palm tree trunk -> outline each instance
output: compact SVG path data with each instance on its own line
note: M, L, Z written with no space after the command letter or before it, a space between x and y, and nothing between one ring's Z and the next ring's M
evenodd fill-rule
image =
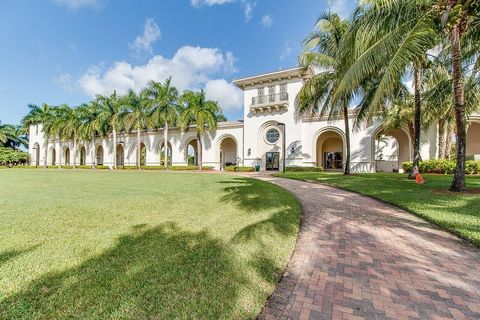
M117 149L116 151L117 143L116 141L117 139L116 135L115 122L112 127L113 145L113 168L116 169L117 169Z
M414 124L411 122L409 122L407 126L408 126L409 136L410 141L413 142L415 135L415 131ZM413 143L411 143L411 147L412 146L410 150L409 160L413 162L413 157L412 159L413 151Z
M46 137L46 141L45 144L46 142L45 152L44 157L45 155L44 163L44 167L47 168L48 166L48 144L49 140L47 135Z
M460 38L460 26L457 24L453 29L450 34L451 55L453 71L453 81L454 95L455 111L456 133L456 166L452 183L450 187L450 191L461 192L466 190L465 172L466 150L466 125L464 105L464 91L462 75L461 57Z
M445 148L445 158L449 160L450 160L451 154L452 139L451 141L452 132L449 130L451 129L447 127L446 131Z
M140 128L137 128L137 169L140 170L141 168L141 141Z
M73 153L74 153L73 165L73 169L76 169L76 165L77 151L77 141L76 132L74 135L74 139L73 141L74 145L74 149Z
M197 133L197 164L200 171L202 170L202 152L201 137L199 133Z
M414 70L414 92L415 90L414 97L415 102L414 105L414 127L415 131L414 142L414 156L412 169L409 174L409 179L415 179L416 175L419 171L420 151L420 142L421 120L421 100L420 96L421 84L421 67L415 65Z
M169 123L165 122L164 129L164 170L167 170L168 168L168 124Z
M438 158L440 159L444 159L445 157L445 121L444 119L440 119L438 122Z
M344 172L345 176L350 174L350 159L351 155L350 146L350 131L349 126L348 109L348 105L344 105L343 109L344 123L345 127L346 143L346 156Z
M96 158L95 141L95 135L93 132L92 136L91 145L91 153L92 165L92 169L95 169L96 167Z

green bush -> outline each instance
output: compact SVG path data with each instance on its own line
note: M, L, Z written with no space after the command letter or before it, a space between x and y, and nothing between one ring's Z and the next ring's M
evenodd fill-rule
M251 172L255 171L255 169L254 167L246 166L226 166L225 169L225 171L234 172Z
M468 174L480 174L480 160L467 160L466 163L465 172Z
M28 153L19 150L15 150L11 148L0 147L0 165L10 167L19 165L23 165L27 164L28 160Z
M195 166L190 165L186 166L168 166L168 170L187 171L198 170L198 166ZM213 167L211 166L202 166L202 170L213 170Z
M288 166L285 171L288 172L322 172L324 171L323 167L312 167L294 166Z
M419 169L420 173L448 174L453 174L455 170L456 164L455 160L437 159L430 159L432 160L420 161L419 164ZM480 160L470 160L466 162L466 166L465 173L470 174L480 174ZM410 161L402 162L402 167L405 172L410 172L414 164Z
M411 161L406 161L402 163L402 165L403 171L407 173L411 171L413 167L413 162Z

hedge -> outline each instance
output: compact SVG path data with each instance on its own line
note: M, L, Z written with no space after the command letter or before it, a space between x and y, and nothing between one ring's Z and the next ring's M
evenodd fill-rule
M419 161L419 169L420 173L425 173L448 174L453 174L455 170L456 162L452 160L440 159L431 159L433 160ZM480 160L468 160L466 162L465 173L470 174L480 174ZM414 164L410 161L402 162L402 167L405 172L410 172Z
M27 163L29 158L27 153L19 150L15 150L11 148L0 147L0 165L10 167L19 165L23 165Z
M323 167L314 167L296 166L287 166L285 171L288 172L322 172L324 171Z
M190 165L186 166L168 166L168 169L171 170L183 171L198 170L198 166L195 166ZM202 166L202 170L213 170L213 167L209 166Z
M226 166L225 169L225 171L234 172L251 172L255 171L255 168L250 166Z

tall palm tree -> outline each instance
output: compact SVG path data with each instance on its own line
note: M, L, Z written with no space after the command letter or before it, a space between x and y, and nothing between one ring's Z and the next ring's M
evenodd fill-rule
M73 141L73 168L76 169L77 148L79 137L79 130L82 124L81 112L81 108L72 108L65 104L64 104L59 107L57 116L52 126L54 132L58 134L61 139L66 140Z
M340 98L334 101L332 98L341 77L341 66L349 63L347 54L341 51L346 49L348 45L346 35L350 27L350 22L347 20L342 20L337 14L325 13L317 20L316 26L316 30L309 35L304 41L304 48L303 53L300 58L300 64L305 68L311 67L324 70L316 74L303 85L295 101L295 113L297 120L307 116L315 116L318 112L321 117L328 113L329 118L342 116L344 120L346 143L346 152L344 172L346 175L350 173L350 140L349 107L353 96L353 92L347 92Z
M117 131L121 126L120 119L122 112L124 108L120 99L117 95L116 90L109 96L103 96L101 95L97 96L97 100L101 109L100 116L101 120L108 129L112 131L113 143L113 165L114 169L117 169L116 149L117 147Z
M202 137L207 130L215 130L217 127L217 119L221 113L221 109L216 101L206 100L205 92L202 90L198 92L188 90L183 93L180 99L183 104L183 110L180 116L180 124L184 129L188 129L190 125L195 125L197 146L198 161L199 170L202 170Z
M179 111L178 98L179 94L177 89L171 85L171 77L168 77L163 84L153 81L149 82L148 86L146 89L147 95L150 100L151 106L151 119L156 126L163 126L164 134L164 169L168 170L168 131L170 126L175 126L178 119Z
M0 120L0 143L7 147L11 148L15 150L21 146L28 147L28 142L26 138L23 133L22 126L16 126L8 124L2 124Z
M101 114L101 109L97 99L96 99L82 106L81 105L79 112L82 114L80 115L82 122L79 128L79 138L83 140L90 140L91 149L92 169L96 168L95 142L95 138L99 135L105 135L104 125L100 116Z
M137 95L134 90L129 90L126 96L122 97L122 102L125 107L125 112L122 118L122 122L123 120L125 128L129 133L132 129L136 129L137 133L136 161L138 170L142 169L141 168L141 130L147 129L150 117L150 113L149 102L146 98L147 94L147 90L144 90Z
M25 132L28 132L30 125L35 125L42 124L43 131L45 139L44 158L44 167L47 167L48 149L49 140L53 135L53 126L55 119L55 107L45 103L39 106L33 104L29 105L29 113L23 118L22 123Z
M355 63L350 66L339 86L338 95L347 90L358 87L362 82L382 69L383 74L374 98L372 109L393 90L392 86L393 80L401 76L405 67L409 64L421 62L423 56L441 40L441 34L447 35L450 45L450 57L453 72L452 81L454 91L456 124L457 128L456 140L458 144L457 153L457 164L453 181L450 189L454 191L465 191L465 154L466 138L464 100L464 87L462 76L462 39L468 38L472 44L480 39L480 33L477 28L470 26L480 26L478 14L480 6L479 1L451 0L365 0L356 12L353 25L356 35Z
M456 130L456 167L453 180L450 189L452 191L461 192L466 190L465 172L466 152L466 128L465 105L465 91L462 66L462 38L469 32L474 41L480 41L480 32L475 28L470 31L469 28L472 24L479 26L480 3L477 1L452 0L440 1L440 12L442 16L442 25L449 41L451 53L452 71L452 77L454 97ZM442 7L443 3L446 6Z

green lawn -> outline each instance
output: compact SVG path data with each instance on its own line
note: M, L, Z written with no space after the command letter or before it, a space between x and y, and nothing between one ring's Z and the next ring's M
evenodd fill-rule
M265 182L227 175L147 172L114 172L82 170L38 170L4 169L0 171L0 319L23 318L57 319L63 318L93 319L98 318L173 319L205 319L254 318L258 313L273 290L289 258L295 244L300 218L300 207L292 195L280 188Z
M287 173L279 176L296 179L313 181L322 183L364 194L390 203L407 210L456 234L480 247L480 195L468 194L457 194L445 192L449 187L452 180L452 176L438 175L423 175L427 182L423 185L417 185L414 181L406 179L406 175L398 174L358 174L347 176L331 173ZM468 176L467 182L469 189L480 189L480 176Z

